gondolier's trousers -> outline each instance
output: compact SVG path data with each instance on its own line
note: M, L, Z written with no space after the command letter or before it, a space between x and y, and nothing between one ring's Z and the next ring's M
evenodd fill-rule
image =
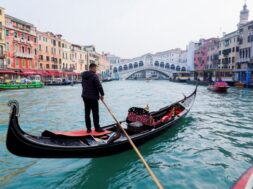
M99 123L99 104L97 99L83 98L85 109L85 120L87 129L90 130L91 128L91 124L90 113L92 110L93 120L93 121L95 129L99 129L100 128Z

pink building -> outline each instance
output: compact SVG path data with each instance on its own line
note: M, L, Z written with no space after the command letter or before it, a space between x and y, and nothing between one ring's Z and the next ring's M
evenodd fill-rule
M199 42L199 46L197 50L195 50L194 62L195 68L196 71L200 71L204 70L209 60L209 53L207 53L215 48L216 48L217 44L218 38L212 38L208 39L201 39Z
M5 30L6 52L6 60L8 68L12 69L18 72L24 73L34 71L38 69L38 64L37 45L36 28L31 24L11 16L7 15L5 15Z

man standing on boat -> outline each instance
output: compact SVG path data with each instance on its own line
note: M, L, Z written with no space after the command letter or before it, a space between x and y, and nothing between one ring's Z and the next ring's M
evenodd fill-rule
M93 121L96 133L97 132L101 132L105 131L101 128L100 129L99 120L99 105L98 101L99 99L103 100L104 94L103 88L96 73L97 66L94 62L89 65L89 71L87 71L83 72L81 76L82 78L82 89L83 87L82 93L82 97L84 102L85 110L85 120L88 134L90 131L91 133L91 126L90 113L92 110L93 117Z

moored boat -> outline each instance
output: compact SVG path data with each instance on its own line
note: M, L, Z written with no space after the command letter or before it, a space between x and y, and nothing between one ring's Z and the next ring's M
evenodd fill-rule
M45 85L40 81L40 76L31 76L30 79L24 78L23 78L19 80L12 81L8 81L8 82L0 84L0 91L3 90L9 90L26 89L37 88L41 88Z
M19 106L17 101L10 101L8 106L11 106L11 111L7 136L6 142L7 148L10 152L18 156L37 158L86 158L106 156L125 151L131 148L131 147L125 135L118 129L117 124L113 124L102 127L106 132L98 133L94 132L88 133L84 131L60 132L44 131L41 136L37 136L31 135L22 130L20 127L18 119L19 111ZM196 98L197 86L193 93L179 101L154 112L150 112L150 116L152 116L152 125L141 125L139 124L135 125L128 121L131 119L120 122L122 126L137 146L148 141L164 132L169 128L173 126L189 112L194 102L195 96Z
M245 83L241 82L236 82L234 85L235 87L240 88L244 88L245 87Z
M229 87L227 83L223 81L219 81L221 82L216 82L208 86L208 89L212 91L219 92L227 92L227 90Z

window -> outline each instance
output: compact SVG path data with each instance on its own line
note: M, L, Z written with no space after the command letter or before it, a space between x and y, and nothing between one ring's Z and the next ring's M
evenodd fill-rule
M23 45L22 47L22 53L26 52L25 51L25 49Z
M41 36L39 34L39 41L41 41Z
M48 47L46 45L46 52L48 52Z
M34 41L36 44L37 40L36 37L34 37Z
M17 58L16 57L15 62L16 66L19 66L19 62Z
M235 61L235 57L232 57L232 63L236 62Z
M50 61L50 60L49 56L46 56L46 61Z
M48 63L47 65L46 63L46 69L49 69L50 68Z
M7 42L6 45L6 50L9 51L9 42Z
M22 66L25 67L25 60L23 58L22 62Z
M43 60L43 55L39 55L39 59L42 60Z
M2 15L2 10L0 8L0 15Z
M37 55L37 49L34 50L35 55Z
M30 36L28 34L27 39L29 42L30 40Z
M9 30L6 30L6 36L9 36Z
M41 45L39 45L39 51L43 50L42 49Z
M21 34L21 39L24 40L24 34Z
M31 60L28 60L28 65L30 69L32 66Z
M28 48L28 54L32 53L31 52L31 50L29 46Z
M0 40L2 40L2 33L0 31Z
M18 52L19 50L18 46L19 45L15 44L15 52Z

